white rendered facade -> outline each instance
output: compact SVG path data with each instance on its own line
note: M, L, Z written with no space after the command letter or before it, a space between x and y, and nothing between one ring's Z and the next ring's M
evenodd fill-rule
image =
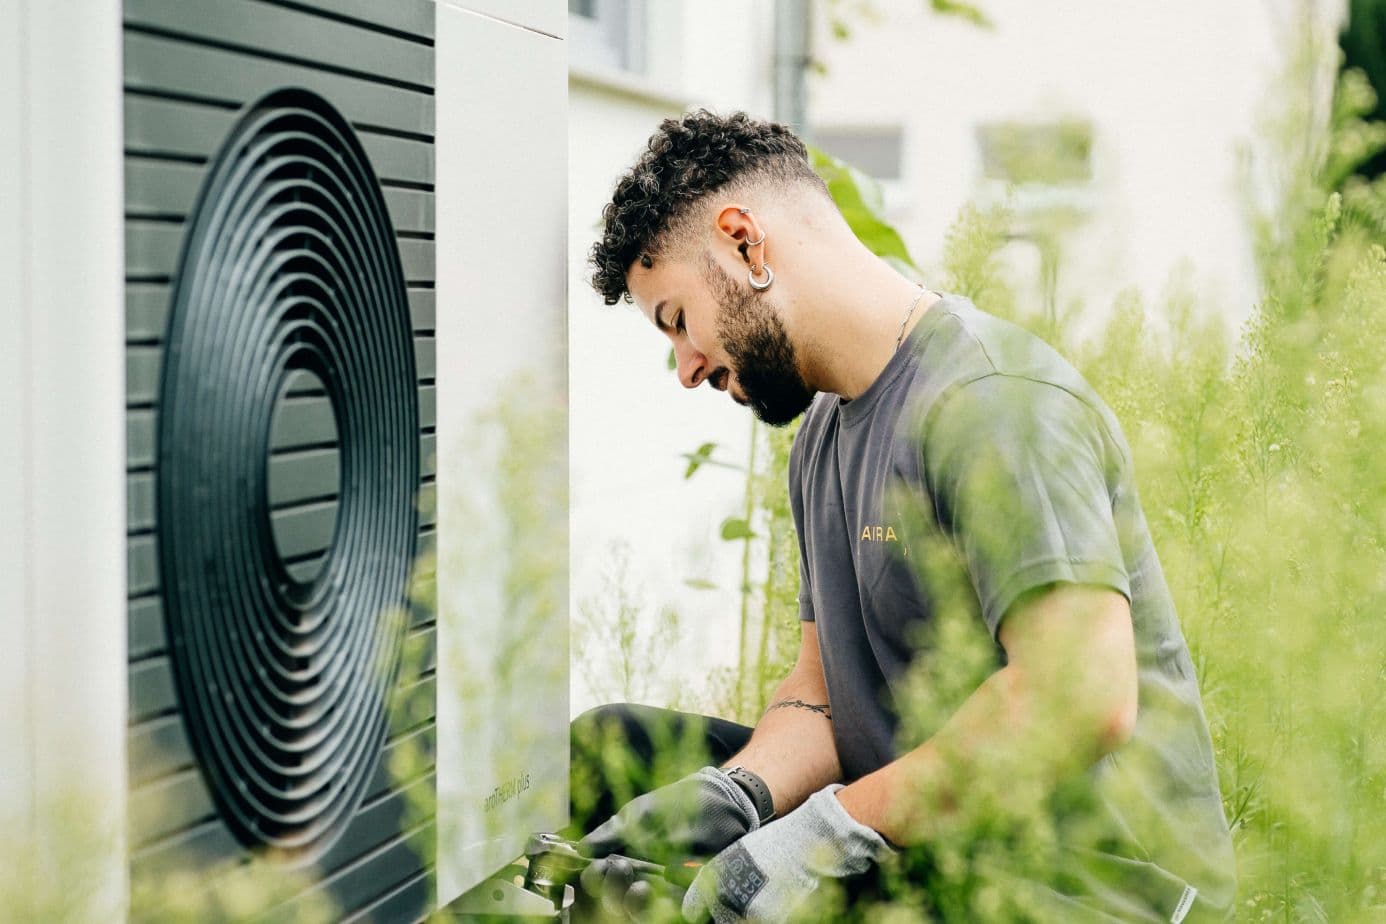
M827 73L809 83L814 128L899 127L902 138L902 178L888 185L890 215L926 272L936 270L946 231L965 202L1004 200L1005 183L985 177L978 128L1005 122L1041 125L1071 118L1091 126L1091 180L1057 192L1087 214L1063 242L1056 296L1061 310L1077 298L1100 317L1120 291L1134 287L1151 307L1176 277L1195 294L1201 308L1224 315L1234 331L1258 299L1240 163L1242 147L1252 145L1302 27L1303 3L1241 0L1212 4L1181 0L1160 4L1114 4L1088 0L1046 6L1015 0L989 0L979 4L995 25L989 29L925 14L916 0L880 0L878 23L857 22L848 42L830 39L821 21L814 42ZM1010 248L1021 284L1037 288L1037 252L1020 242ZM1046 192L1020 189L1014 202L1021 211ZM1316 4L1315 14L1336 21L1342 3Z

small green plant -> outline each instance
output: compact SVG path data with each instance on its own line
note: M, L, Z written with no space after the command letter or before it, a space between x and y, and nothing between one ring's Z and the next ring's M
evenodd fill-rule
M582 600L574 624L574 664L592 695L600 702L645 702L657 700L677 703L678 687L667 678L666 671L677 658L681 633L679 613L669 606L652 613L630 570L631 549L627 542L614 542L608 548L602 593Z

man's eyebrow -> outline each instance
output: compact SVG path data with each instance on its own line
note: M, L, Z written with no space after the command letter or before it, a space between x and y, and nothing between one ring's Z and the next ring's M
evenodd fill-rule
M661 299L654 309L654 317L655 323L658 329L663 332L667 332L669 329L668 325L662 320L661 314L662 310L667 303L667 299Z

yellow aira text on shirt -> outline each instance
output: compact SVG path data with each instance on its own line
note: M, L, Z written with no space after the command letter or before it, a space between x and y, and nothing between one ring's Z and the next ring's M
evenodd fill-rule
M892 527L888 526L872 525L865 525L859 538L862 541L898 541L898 537Z

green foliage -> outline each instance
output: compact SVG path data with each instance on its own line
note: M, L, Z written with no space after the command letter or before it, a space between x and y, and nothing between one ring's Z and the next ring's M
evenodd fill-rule
M1085 120L1066 118L1050 124L1038 125L1027 122L1008 122L989 124L981 129L986 156L984 165L988 176L1018 184L1039 184L1046 185L1085 182L1090 178L1090 155L1092 144L1092 125Z
M763 712L776 685L786 676L798 653L800 640L799 605L799 548L787 488L787 472L790 453L799 423L791 427L772 429L763 428L766 442L765 462L758 474L760 501L766 545L766 564L761 590L761 616L751 677L755 716Z
M879 25L883 20L883 14L872 0L824 0L823 11L831 36L838 41L847 41L853 36L853 18L872 25ZM994 28L994 24L979 5L958 0L927 0L923 5L936 15L961 20L979 28L988 29Z
M730 516L721 523L720 535L723 540L730 541L753 538L756 536L749 523L744 519Z
M1293 64L1257 148L1246 157L1248 204L1263 297L1237 338L1230 338L1212 305L1180 274L1153 303L1124 292L1085 340L1010 282L1003 256L1012 218L1005 210L965 209L945 240L940 285L1043 335L1078 367L1117 414L1134 454L1141 499L1198 674L1239 866L1238 921L1375 921L1386 917L1386 638L1386 468L1379 451L1386 443L1386 219L1386 186L1355 177L1356 165L1386 147L1386 129L1361 121L1376 99L1359 74L1346 73L1325 112L1310 77L1315 61L1307 55ZM925 894L918 871L885 871L893 903L845 911L828 888L814 920L1020 920L1027 894L1014 870L1051 858L1055 832L1033 817L1017 826L996 815L990 834L938 843ZM784 482L791 431L757 434L760 463L750 466L747 516L766 552L766 580L749 584L761 619L740 641L748 656L726 713L753 718L797 650L797 552ZM942 601L910 675L902 738L915 742L933 733L992 667L995 653L972 617L966 586ZM815 157L854 230L875 253L913 265L862 178L844 165ZM950 551L942 543L928 561L943 561Z
M1222 780L1225 813L1233 827L1241 877L1240 920L1380 920L1386 844L1380 836L1386 778L1386 712L1377 693L1386 670L1386 639L1377 616L1386 605L1386 475L1376 448L1386 444L1386 370L1378 354L1386 324L1386 252L1371 239L1381 227L1347 222L1334 185L1350 174L1353 158L1369 155L1379 144L1342 143L1342 134L1374 139L1340 103L1323 139L1272 133L1264 156L1298 165L1271 173L1281 179L1254 224L1265 295L1235 350L1186 286L1175 285L1152 315L1134 295L1122 296L1097 338L1079 344L1063 329L1049 333L1115 410L1133 445L1143 501L1199 673ZM979 213L969 211L950 235L945 263L951 285L975 296L987 310L1010 304L996 255L1005 235ZM977 646L935 638L951 654L946 671L924 659L921 702L950 701ZM923 735L941 715L925 708L911 718ZM1312 125L1301 111L1280 114L1279 127ZM1357 187L1364 207L1380 208L1379 191ZM1350 74L1338 91L1340 101L1359 90ZM1019 311L1016 320L1038 328L1034 312Z
M666 678L666 669L675 661L682 632L678 610L667 607L652 611L631 575L631 550L627 543L617 542L609 547L602 592L580 602L573 628L574 666L593 696L602 702L643 702L655 700L677 701L678 693Z
M1340 38L1345 67L1362 72L1364 83L1379 90L1386 88L1386 4L1379 0L1348 0L1348 18ZM1386 166L1386 157L1379 153L1375 156L1365 157L1356 172L1368 179L1380 176ZM1373 92L1371 103L1361 111L1363 117L1375 119L1386 117L1386 110Z
M991 28L995 26L978 5L956 0L929 0L931 9L937 14L956 17L982 28Z
M835 202L856 235L871 252L901 267L914 269L915 265L901 236L883 217L883 204L879 184L873 179L855 168L817 148L809 146L810 160L813 168L825 182Z
M1014 219L1006 208L964 208L945 240L937 284L1041 335L1071 360L1115 412L1132 448L1142 503L1196 668L1239 868L1238 922L1349 922L1386 920L1386 659L1386 468L1379 451L1386 443L1386 252L1386 182L1360 179L1357 166L1386 148L1386 128L1362 121L1377 99L1360 74L1346 72L1332 95L1315 89L1316 60L1307 52L1292 62L1258 145L1245 155L1248 207L1262 298L1237 338L1230 337L1213 305L1180 273L1154 301L1124 292L1080 341L1065 314L1012 284L1004 255ZM1017 773L1012 791L963 793L980 807L968 828L940 833L926 867L889 864L879 872L885 901L848 907L838 883L827 883L802 920L915 922L1065 920L1066 910L1048 911L1028 881L1052 875L1063 836L1040 805L1083 797L1065 787L1045 796ZM752 428L744 509L723 522L723 538L743 543L740 664L711 678L709 692L719 714L753 723L798 653L798 554L785 477L794 428ZM920 557L937 606L904 684L901 746L932 736L996 666L996 649L976 618L970 585L947 586L952 547L935 534ZM851 167L815 151L813 160L850 225L867 247L911 275L918 273L903 241L883 217L878 187ZM618 595L616 652L627 651L632 679L651 649L637 611ZM647 768L626 762L635 785L624 788L617 755L606 762L618 772L599 786L630 796L656 781ZM660 750L659 779L671 779L695 764L677 759L684 742ZM688 476L714 461L712 443L688 454ZM961 4L934 2L935 9L957 11ZM765 569L751 572L752 548Z
M968 203L962 210L945 237L942 259L943 271L941 281L944 290L968 297L995 315L1016 320L1015 296L1006 280L1000 251L1009 233L1012 216L1009 210L1004 208L983 209Z
M684 476L685 480L691 478L701 466L709 461L712 453L718 445L714 442L704 442L694 452L685 454L682 456L690 461Z
M852 18L874 25L879 24L883 18L881 12L871 0L823 0L822 13L828 25L829 31L833 38L839 41L846 41L852 38Z
M689 463L684 476L685 480L691 478L703 465L709 465L741 471L745 470L743 466L713 458L718 444L714 442L707 442L702 444L691 453L682 454L683 458L687 459Z

